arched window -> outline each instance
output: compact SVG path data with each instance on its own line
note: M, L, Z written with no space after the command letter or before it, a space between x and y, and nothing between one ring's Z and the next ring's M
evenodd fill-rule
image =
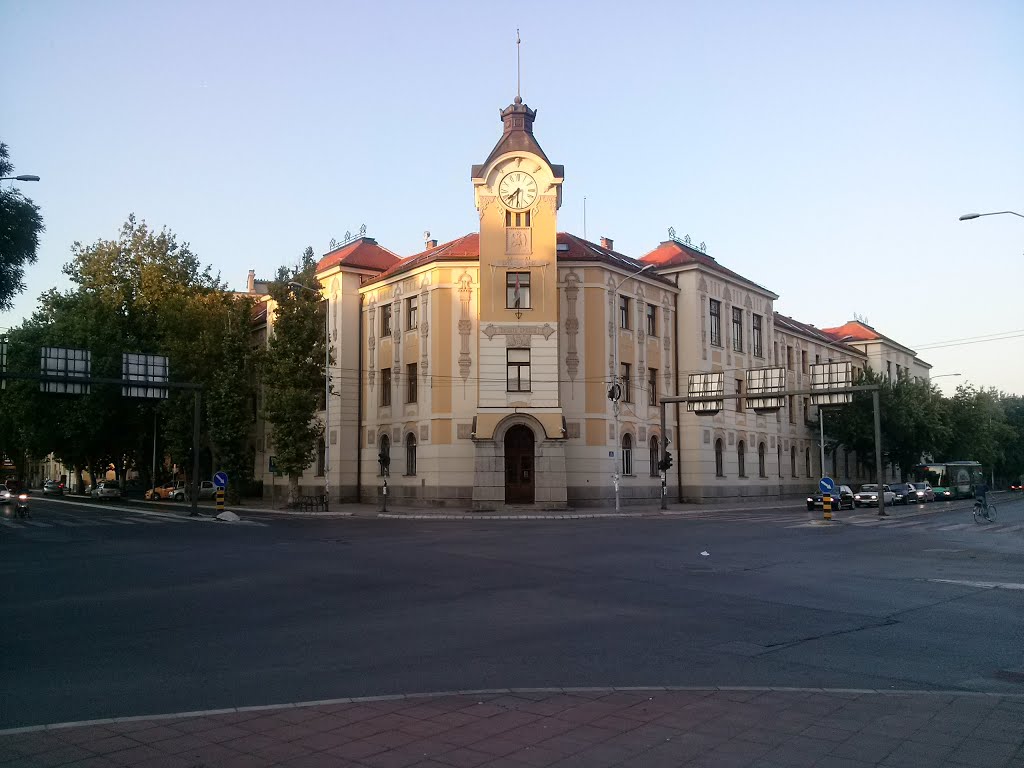
M797 450L795 445L791 447L791 476L796 479L797 476Z
M406 452L406 470L405 474L409 476L417 474L417 441L415 435L410 431L406 437L406 442L405 446Z
M659 476L659 471L658 464L660 460L660 439L656 436L652 436L649 443L650 465L650 476L655 477Z
M759 477L763 478L767 477L766 470L766 446L762 441L758 447L758 455Z
M745 477L745 441L739 440L737 446L738 472L739 477Z
M807 478L812 476L811 457L811 453L809 447L805 449L805 469Z
M723 444L721 439L717 439L715 443L715 461L716 477L724 477Z
M380 438L379 447L379 454L378 459L383 461L379 461L379 475L390 475L390 440L386 434Z
M316 457L316 476L324 476L326 467L326 448L324 438L322 437L318 439Z
M632 440L632 436L628 433L622 436L622 474L628 476L633 474Z

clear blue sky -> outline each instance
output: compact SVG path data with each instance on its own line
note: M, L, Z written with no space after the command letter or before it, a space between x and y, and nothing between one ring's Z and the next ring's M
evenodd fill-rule
M469 167L484 160L501 133L498 112L515 96L515 29L522 28L522 96L538 113L535 133L551 159L567 169L559 228L583 235L583 197L587 198L587 236L613 236L616 249L638 258L667 238L668 226L701 242L719 262L780 294L777 310L820 327L835 326L859 313L881 332L917 349L936 374L964 373L936 381L948 392L962 381L1024 394L1024 219L1000 215L959 223L961 212L1024 210L1024 3L1008 2L517 2L103 2L0 0L4 56L0 129L18 173L38 173L43 182L24 186L43 211L47 227L37 263L27 271L28 289L0 326L20 324L44 289L67 284L60 272L72 242L114 238L129 213L172 230L237 289L251 267L264 278L312 245L318 254L362 224L383 245L405 257L422 249L424 229L443 242L477 228ZM1000 334L1015 338L942 347L928 345Z

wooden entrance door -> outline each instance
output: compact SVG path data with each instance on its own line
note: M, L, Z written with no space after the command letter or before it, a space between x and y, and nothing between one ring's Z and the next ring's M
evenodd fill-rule
M504 439L505 457L505 503L533 503L535 486L534 475L534 434L527 426L517 425L509 429Z

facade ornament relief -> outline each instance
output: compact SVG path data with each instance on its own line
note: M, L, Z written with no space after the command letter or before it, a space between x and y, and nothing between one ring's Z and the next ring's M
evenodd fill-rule
M468 380L472 364L472 359L470 349L470 334L472 327L470 308L470 303L472 292L472 278L468 273L464 273L459 281L460 285L459 292L461 310L458 325L458 329L460 336L460 350L458 362L461 376L464 382Z
M579 293L579 277L574 271L570 271L567 275L565 280L566 284L565 293L567 305L567 319L565 325L567 340L567 349L566 362L569 379L574 382L578 373L579 361L577 342L579 327L579 322L577 314L577 304Z
M554 327L547 323L540 327L516 325L498 325L490 324L484 328L482 332L487 336L488 340L493 340L494 336L498 335L523 337L528 338L533 335L538 335L543 336L546 341L555 331Z
M479 218L482 220L488 207L496 200L495 196L491 195L479 194L477 204Z

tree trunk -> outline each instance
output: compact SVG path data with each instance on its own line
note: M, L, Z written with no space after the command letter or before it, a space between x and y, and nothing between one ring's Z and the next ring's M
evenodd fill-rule
M293 506L298 504L300 498L299 485L299 475L288 475L288 506Z

